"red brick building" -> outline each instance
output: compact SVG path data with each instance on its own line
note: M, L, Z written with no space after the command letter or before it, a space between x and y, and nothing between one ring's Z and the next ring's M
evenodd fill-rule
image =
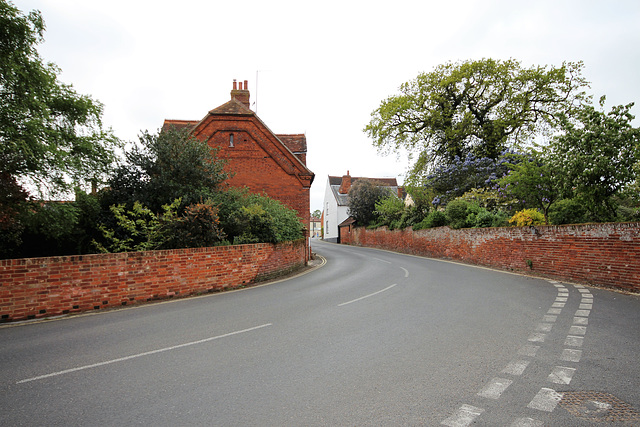
M212 110L200 121L182 120L165 120L164 126L190 127L197 138L208 143L212 147L219 149L218 154L219 158L227 160L227 170L232 175L227 182L233 187L246 187L253 193L263 193L297 211L300 218L309 230L310 188L315 176L306 166L307 137L303 134L274 134L250 108L250 94L247 81L237 83L234 79L230 101Z

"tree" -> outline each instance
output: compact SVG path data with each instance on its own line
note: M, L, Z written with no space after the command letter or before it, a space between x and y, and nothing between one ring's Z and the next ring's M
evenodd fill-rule
M39 11L33 11L26 15L6 0L0 0L0 170L21 182L28 181L43 193L52 193L69 190L80 183L100 180L108 170L115 158L114 150L120 142L109 131L105 131L101 124L102 105L88 96L76 93L71 85L67 85L58 81L59 68L52 63L44 63L37 51L36 46L44 41L45 24Z
M640 128L633 128L631 123L635 117L629 112L633 104L614 106L608 114L604 110L604 96L600 100L601 111L590 105L578 110L572 115L563 115L561 119L564 132L551 141L551 161L555 167L563 171L565 189L582 202L593 218L598 221L616 220L618 203L616 199L628 185L632 184L637 178L634 167L640 159Z
M544 129L555 126L558 114L571 110L574 105L587 98L583 90L588 84L581 74L583 63L564 62L561 67L539 67L523 68L517 60L502 61L490 59L442 64L429 73L422 73L414 80L400 85L401 94L389 97L371 114L372 118L364 130L380 150L393 151L408 150L412 156L418 154L407 179L415 183L420 182L435 164L450 164L456 158L464 158L470 153L479 158L496 159L503 150L528 140Z
M109 180L109 190L103 195L103 205L124 204L131 208L136 200L156 213L162 212L162 205L172 203L176 198L181 198L183 206L194 204L212 197L219 188L228 175L224 170L224 161L217 159L217 151L193 136L186 130L170 128L155 134L145 132L139 137L140 142L125 153L125 162L116 169Z
M383 186L376 185L376 182L366 179L358 179L351 187L348 194L348 213L361 225L367 226L376 218L376 203L381 199L389 195L390 191Z
M561 172L555 168L548 161L544 159L542 153L533 150L530 156L525 155L521 156L521 161L517 164L512 165L513 169L509 173L499 180L500 185L512 196L517 199L524 201L527 206L533 206L541 210L544 217L545 223L549 224L549 209L554 202L561 197L562 193L561 183Z

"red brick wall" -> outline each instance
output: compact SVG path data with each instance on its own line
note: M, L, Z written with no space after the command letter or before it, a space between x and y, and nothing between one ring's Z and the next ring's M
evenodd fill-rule
M346 227L341 229L341 243L386 249L406 253L438 258L450 259L508 270L529 271L535 274L583 283L609 286L640 291L640 223L607 223L559 226L484 228L453 230L447 227L414 231L410 229L389 231L385 228L370 230Z
M306 241L302 239L297 241L278 244L257 244L188 249L40 258L0 260L0 321L20 320L134 304L154 300L216 291L240 286L271 278L305 265Z

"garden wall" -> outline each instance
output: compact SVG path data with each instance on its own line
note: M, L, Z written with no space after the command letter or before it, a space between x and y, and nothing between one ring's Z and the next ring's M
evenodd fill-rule
M256 244L187 249L55 257L0 260L0 321L31 319L140 303L155 300L217 291L241 286L283 275L305 265L307 248L306 239L278 244Z
M360 227L342 227L340 235L341 243L377 248L430 257L447 259L507 270L525 271L544 276L587 284L602 285L640 292L640 223L605 223L577 225L462 229L456 230L444 227L414 231L410 228L403 230L389 230L385 228L370 230Z

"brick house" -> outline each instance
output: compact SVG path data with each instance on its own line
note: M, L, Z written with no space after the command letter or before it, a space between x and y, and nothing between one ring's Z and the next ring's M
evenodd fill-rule
M251 192L265 194L269 197L279 201L298 212L298 216L309 231L310 189L315 174L306 167L307 142L305 134L274 134L250 108L250 94L247 81L237 83L234 79L229 101L212 110L201 120L165 120L163 127L191 128L195 137L218 149L218 157L227 161L226 169L232 175L226 182L232 187L247 187Z
M332 242L339 242L339 227L343 222L349 218L348 211L348 194L351 187L355 181L364 179L376 182L379 186L383 186L395 194L402 198L403 196L403 188L399 187L396 178L379 178L351 177L348 170L347 174L341 177L337 176L328 176L327 184L324 197L323 212L324 240Z

